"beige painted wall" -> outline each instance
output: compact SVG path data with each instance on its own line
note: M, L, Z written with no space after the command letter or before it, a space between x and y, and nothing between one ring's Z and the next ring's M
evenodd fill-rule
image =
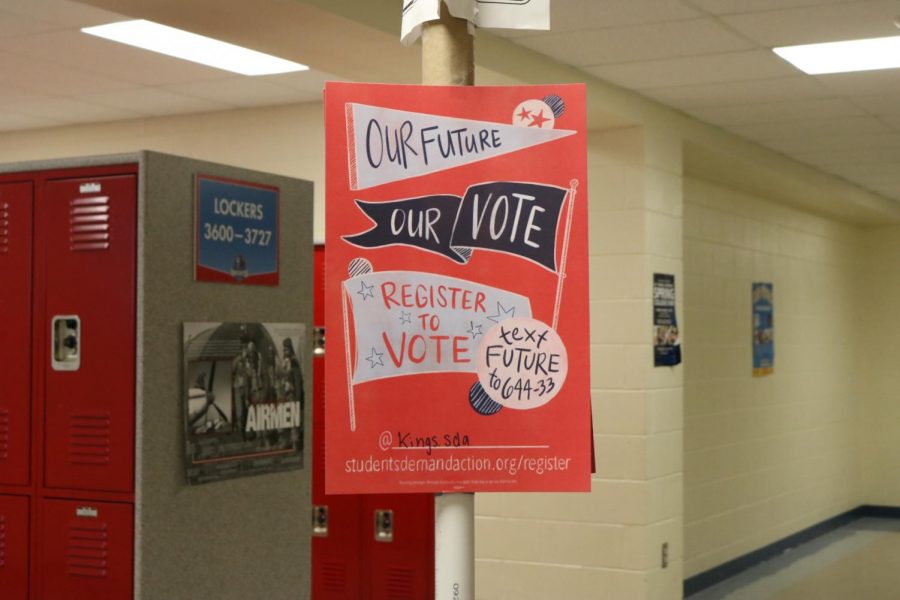
M67 127L0 133L0 163L152 150L248 168L308 180L315 181L314 237L318 241L324 239L324 129L321 103L311 103L146 119L121 121Z
M860 436L862 452L859 458L864 487L863 492L865 504L900 506L900 257L900 227L885 227L867 230L864 240L864 252L860 266L860 291L865 317L859 321L861 332L867 343L861 346L860 358L861 400Z
M863 499L857 459L857 341L861 294L856 281L864 230L686 177L684 194L685 276L685 576L691 576L859 505ZM751 321L751 285L755 280L774 283L776 364L773 376L752 378Z

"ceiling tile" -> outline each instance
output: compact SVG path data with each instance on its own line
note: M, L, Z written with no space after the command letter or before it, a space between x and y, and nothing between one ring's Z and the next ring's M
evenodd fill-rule
M796 155L797 159L807 163L814 164L821 167L829 167L833 165L850 164L879 163L889 162L900 166L900 144L892 148L876 148L868 147L849 150L837 150L830 147L814 152ZM900 169L897 169L898 177L900 177Z
M900 93L893 95L885 95L853 96L852 102L872 114L879 115L900 115Z
M326 73L311 69L310 70L297 72L263 76L256 77L255 79L291 88L300 91L315 94L321 97L326 82L331 81L346 81L345 79Z
M653 2L643 2L631 0L555 0L550 3L551 11L551 30L555 33L577 31L589 28L604 28L626 26L703 17L704 14L681 0L653 0ZM495 30L501 35L514 38L534 36L539 32L528 30Z
M900 12L900 4L895 0L846 3L727 16L722 17L723 21L736 30L763 46L770 47L898 35L894 20Z
M161 85L231 77L232 73L87 35L75 30L69 30L31 36L21 40L0 40L0 49L25 57L38 59L69 67L90 71L126 82L128 87L138 85Z
M833 74L816 76L815 79L828 88L845 96L870 95L887 95L900 94L900 70L895 69L862 72Z
M645 95L667 104L683 109L689 109L793 100L806 100L825 97L833 94L813 78L801 75L773 79L727 82L722 83L657 88L645 91Z
M0 40L26 36L38 33L56 30L60 29L61 25L50 22L35 19L25 15L20 15L0 10Z
M235 77L221 80L164 86L167 90L188 95L211 100L233 106L245 107L267 105L284 104L309 101L309 94L283 86L257 80L251 77Z
M228 109L229 105L209 100L152 87L142 87L133 89L80 96L78 99L96 104L113 108L122 109L148 116L157 116L173 114L208 112Z
M595 29L562 34L554 33L516 40L519 44L563 62L578 66L633 62L683 56L736 51L750 49L753 45L730 32L713 19L708 18L608 29Z
M765 51L748 51L695 57L686 57L637 63L596 66L584 68L587 72L627 88L641 90L680 85L692 85L758 79L771 79L795 74L796 70L779 59L772 53Z
M134 118L142 116L136 112L89 103L69 98L54 98L48 97L21 107L16 111L26 115L69 123L107 121Z
M837 4L846 4L857 3L862 0L687 0L690 4L714 14L729 14L780 10L790 8L821 6Z
M892 133L889 126L873 117L851 117L849 118L811 119L784 122L729 126L727 129L739 135L761 141L776 140L793 137L801 137L812 140L817 139L820 143L827 142L831 137L864 134Z
M4 11L26 16L35 19L76 28L125 20L129 18L122 15L100 9L78 2L63 0L2 0L2 7Z
M865 181L872 184L885 183L900 181L900 173L896 162L884 163L843 164L837 165L833 165L830 170L842 176L859 181Z
M836 135L829 137L827 147L836 151L845 150L874 149L885 149L900 148L900 133L887 131L873 134L860 134ZM785 137L787 138L768 140L765 144L776 150L790 155L797 154L808 154L821 151L823 147L822 140L818 138Z
M0 81L11 82L19 88L31 91L61 96L77 95L81 93L102 92L133 87L132 84L75 68L63 66L31 58L0 52Z
M839 98L822 99L753 104L724 107L715 107L691 110L691 114L701 120L725 126L761 123L781 122L802 119L810 119L866 116L865 112L848 101Z

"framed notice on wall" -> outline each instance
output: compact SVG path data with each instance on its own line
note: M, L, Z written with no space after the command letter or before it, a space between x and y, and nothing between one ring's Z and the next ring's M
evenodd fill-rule
M590 486L590 443L585 92L581 85L492 88L327 84L326 93L327 186L326 325L330 334L326 379L326 493L366 493L490 491L587 491Z
M304 378L298 353L305 335L304 325L294 323L200 322L184 324L184 397L183 404L186 472L189 484L204 483L218 480L301 468L303 463L304 407Z
M255 285L279 285L279 207L279 190L275 187L214 177L198 174L195 178L195 200L196 220L195 243L195 280L200 281Z

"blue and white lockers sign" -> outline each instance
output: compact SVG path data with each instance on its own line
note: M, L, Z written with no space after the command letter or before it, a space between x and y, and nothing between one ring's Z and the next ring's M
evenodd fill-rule
M252 285L279 285L278 229L279 217L279 189L273 186L224 179L198 174L195 183L196 220L195 243L195 277L196 281L221 282Z

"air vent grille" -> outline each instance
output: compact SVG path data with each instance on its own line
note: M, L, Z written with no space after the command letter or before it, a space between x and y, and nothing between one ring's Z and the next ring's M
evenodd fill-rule
M74 464L91 465L106 465L110 464L111 440L111 418L109 413L78 413L70 415L69 445L69 462Z
M387 586L388 598L391 600L414 600L413 570L400 568L389 568L387 574Z
M110 246L110 215L109 196L86 198L75 198L70 201L70 250L75 251L97 251L108 250Z
M70 525L66 558L67 574L76 577L103 578L108 575L108 552L109 546L107 524L102 522L91 523L84 520L80 520Z
M10 416L9 410L4 408L0 408L0 461L8 460L9 444ZM0 538L0 542L2 542L2 538Z
M324 590L329 592L342 593L346 591L346 564L341 562L324 562L322 570L322 580Z
M9 212L9 204L6 202L0 202L0 255L8 254L9 248L9 225L10 221Z

